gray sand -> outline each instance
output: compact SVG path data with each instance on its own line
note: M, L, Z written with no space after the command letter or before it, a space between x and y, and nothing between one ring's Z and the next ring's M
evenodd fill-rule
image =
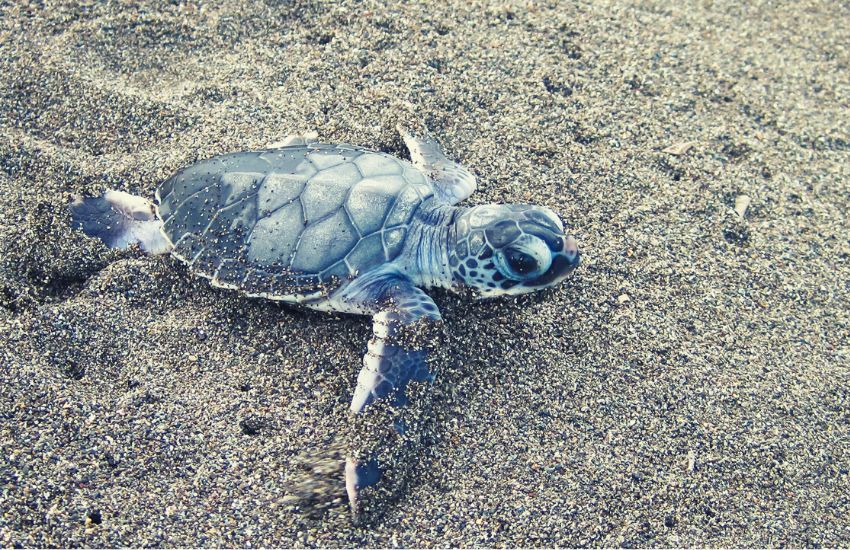
M144 5L0 2L0 545L446 546L635 545L850 545L850 220L850 48L850 6L840 2L700 2L674 9L664 2L633 5L615 2L403 5L277 1L227 2L220 8L170 2ZM265 145L299 129L316 129L323 138L405 155L395 124L424 119L454 156L479 174L479 191L469 202L536 202L557 210L579 238L586 262L562 288L522 298L476 304L444 292L434 294L449 327L445 365L432 391L436 427L402 497L371 530L352 528L343 505L314 520L281 505L301 451L320 450L346 429L347 404L371 327L367 319L306 312L213 289L170 258L148 258L135 251L111 252L69 229L65 208L71 193L95 194L112 187L151 197L159 181L194 159ZM743 221L732 209L739 194L753 199Z

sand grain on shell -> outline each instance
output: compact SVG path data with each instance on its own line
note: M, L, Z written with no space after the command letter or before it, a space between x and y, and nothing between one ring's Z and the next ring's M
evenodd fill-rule
M7 3L0 8L0 476L0 545L171 546L528 546L575 545L848 546L850 507L850 343L849 304L850 58L846 38L848 6L833 2L640 4L601 2L314 3L257 1L219 3ZM64 207L72 193L96 194L110 187L151 197L160 180L195 159L274 143L293 131L315 129L321 137L405 155L395 126L424 119L453 155L480 176L479 190L469 202L535 202L556 210L579 237L586 263L564 286L532 297L477 303L435 292L449 329L431 414L438 420L405 495L372 530L352 528L341 505L316 520L287 510L283 488L305 450L321 448L345 431L347 404L370 330L367 320L305 312L212 289L173 260L109 251L69 229ZM751 199L744 217L735 212L737 196Z

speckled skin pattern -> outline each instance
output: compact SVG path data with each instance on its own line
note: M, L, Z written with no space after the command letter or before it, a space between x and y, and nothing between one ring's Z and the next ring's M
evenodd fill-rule
M483 296L525 293L557 284L578 264L579 256L575 244L565 237L563 225L556 215L547 208L521 205L485 205L464 210L458 217L454 227L456 238L450 252L449 259L454 279L476 290Z

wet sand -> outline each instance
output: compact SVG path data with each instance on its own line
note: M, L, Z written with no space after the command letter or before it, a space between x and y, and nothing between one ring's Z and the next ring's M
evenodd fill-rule
M3 546L847 546L850 542L850 220L849 7L836 2L710 2L671 7L666 3L335 3L267 0L209 5L147 2L140 5L14 2L0 5L0 540ZM479 190L467 203L534 202L556 210L580 240L585 262L562 287L532 296L477 303L441 291L433 294L449 326L429 413L437 420L402 496L372 528L352 527L342 503L315 519L282 505L301 453L322 449L346 431L348 403L371 328L368 319L302 311L212 288L172 259L108 250L69 228L65 207L72 193L97 194L110 187L150 197L161 180L194 159L263 146L299 130L315 129L323 139L406 155L395 125L419 120L425 121L449 152L479 175ZM741 195L751 200L743 216L734 211Z

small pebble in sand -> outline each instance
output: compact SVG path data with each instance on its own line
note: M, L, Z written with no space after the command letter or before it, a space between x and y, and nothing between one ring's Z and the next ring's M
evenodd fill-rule
M662 152L676 156L681 156L686 154L690 149L696 145L696 142L692 141L685 142L679 142L669 146L662 151Z
M735 205L734 209L740 219L744 219L747 211L750 205L751 201L750 197L746 195L738 195L735 200Z

